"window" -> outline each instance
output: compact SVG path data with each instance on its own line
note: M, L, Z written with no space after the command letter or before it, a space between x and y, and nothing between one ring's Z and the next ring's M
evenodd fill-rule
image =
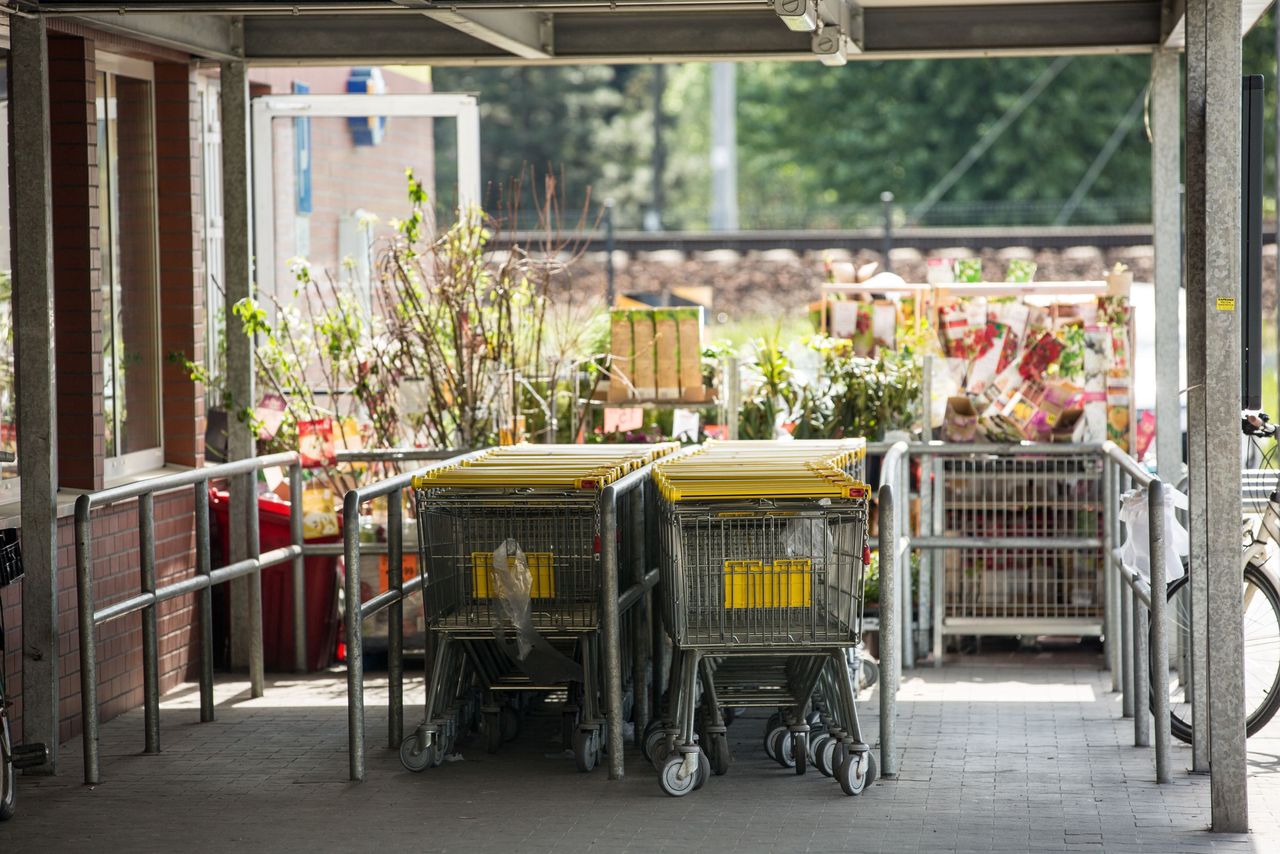
M15 488L17 483L16 380L13 333L14 329L13 317L9 207L8 96L7 73L4 65L0 63L0 490Z
M106 477L118 477L130 471L162 465L161 437L156 174L152 85L149 64L99 57L99 68L108 68L97 75L97 147L101 269L103 400L105 427Z

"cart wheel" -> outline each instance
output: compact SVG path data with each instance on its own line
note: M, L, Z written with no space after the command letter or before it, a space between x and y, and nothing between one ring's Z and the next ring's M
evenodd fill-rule
M867 781L866 786L871 786L878 778L878 766L874 751L868 751L868 763Z
M782 725L782 717L780 712L774 712L767 720L764 730L766 741L770 738L775 729Z
M700 789L705 785L711 774L711 769L709 759L705 751L700 747L698 753L698 765L695 774L695 790Z
M655 768L660 770L671 756L676 755L668 734L664 731L660 740L653 744L650 751L651 761Z
M678 753L669 757L662 766L659 773L660 786L665 793L673 797L681 797L694 790L697 779L697 773L681 777L684 760L683 755Z
M562 713L561 728L561 744L564 749L572 749L578 724L578 717L575 711Z
M846 795L853 796L861 794L868 784L870 767L870 751L850 751L837 771L835 776Z
M806 772L808 756L808 734L801 732L792 734L792 751L793 763L796 775L802 775Z
M434 744L421 748L418 734L414 733L405 738L402 742L399 752L400 760L406 769L413 772L421 772L428 768L438 766L442 759Z
M593 770L598 760L598 737L596 731L588 731L580 730L575 734L573 749L578 770L585 773Z
M788 732L784 726L779 725L770 729L765 736L764 745L766 754L772 759L776 761L780 761L779 755L777 751L777 740L780 734L784 734Z
M495 711L483 712L483 727L486 738L486 751L492 754L497 752L503 743L500 713Z
M822 734L817 739L813 750L814 754L814 765L823 776L828 777L834 776L833 761L835 756L837 743L835 738L827 734Z
M503 742L513 741L519 734L521 722L519 713L512 706L504 705L501 710L500 715L501 734Z
M652 763L656 763L657 748L666 740L666 733L661 721L653 721L647 726L642 746L642 751L646 759Z
M709 754L711 770L716 776L722 776L727 773L732 763L732 759L726 734L717 733L712 735L709 744Z
M784 727L779 727L773 731L770 741L771 753L770 755L784 767L791 768L795 766L795 759L792 752L793 737L791 732Z

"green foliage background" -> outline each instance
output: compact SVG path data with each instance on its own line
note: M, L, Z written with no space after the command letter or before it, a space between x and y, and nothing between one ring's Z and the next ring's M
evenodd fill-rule
M980 59L856 62L832 70L817 63L745 63L737 66L739 199L743 227L838 227L878 221L880 191L891 190L908 212L1052 62L1050 58ZM567 209L581 208L590 186L595 201L613 197L620 227L639 227L653 196L654 66L566 66L536 68L440 68L435 71L436 90L478 92L482 113L483 175L498 186L527 166L562 174ZM1147 86L1151 58L1145 54L1075 57L1019 119L953 187L923 222L939 224L1051 223L1095 157ZM662 102L665 148L662 225L667 228L705 228L709 203L709 65L668 65ZM1149 146L1140 116L1070 222L1078 224L1143 221L1150 217ZM1245 38L1243 72L1267 75L1268 146L1274 145L1275 57L1273 11ZM439 123L438 187L450 187L451 128ZM1267 159L1269 196L1274 185L1274 160Z

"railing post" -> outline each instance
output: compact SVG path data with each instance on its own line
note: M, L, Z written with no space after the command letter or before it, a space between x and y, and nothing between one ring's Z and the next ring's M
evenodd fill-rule
M1167 581L1166 572L1165 489L1163 483L1157 479L1148 486L1149 519L1151 622L1152 691L1153 701L1152 712L1155 724L1156 783L1170 783L1169 753L1171 733L1170 729L1168 646L1166 614Z
M349 779L358 782L365 780L363 668L363 650L360 578L360 499L358 490L351 490L345 496L343 513L345 576L345 603L344 612L347 676L349 748Z
M211 722L215 719L212 623L212 587L206 587L197 592L196 599L200 625L200 671L199 675L200 705L201 722ZM208 577L211 573L211 550L208 481L203 479L194 485L195 527L195 567L197 574Z
M1131 590L1133 623L1133 705L1135 746L1144 747L1150 746L1150 665L1149 658L1147 613L1136 587Z
M1134 600L1131 589L1127 588L1128 580L1118 579L1120 585L1121 627L1122 716L1127 718L1134 717L1134 696L1135 680L1133 655L1135 650L1133 637L1135 624L1132 605Z
M305 555L300 554L291 561L292 583L294 643L294 657L295 671L305 673L308 668L307 654L308 644L306 618L306 598ZM290 539L292 544L301 548L304 544L302 471L300 461L295 461L289 468L290 502Z
M622 730L621 652L620 648L619 573L617 523L618 517L617 509L618 493L611 484L601 493L600 506L602 613L605 700L606 704L605 716L608 727L609 780L622 780L624 775L624 736Z
M145 742L145 753L160 753L158 653L157 632L157 605L154 601L144 607L142 612ZM148 492L139 496L137 501L141 586L142 592L154 594L156 589L154 515L153 494Z
M250 634L250 654L249 665L252 698L259 698L264 695L265 681L261 567L256 567L248 577ZM248 507L247 523L249 558L257 561L261 555L259 528L259 511L257 497L255 469L243 476Z
M398 749L403 738L403 599L398 597L388 607L388 746L392 750ZM388 588L403 593L403 490L397 490L387 496L388 578Z
M895 703L898 686L898 616L896 612L898 532L895 506L894 485L883 481L879 491L879 551L880 609L880 684L879 707L881 775L885 777L897 776L897 765L895 738ZM886 468L892 460L893 450L885 458Z
M1103 487L1103 519L1102 528L1103 548L1105 657L1111 678L1111 692L1121 691L1121 675L1120 616L1117 606L1117 585L1122 582L1118 579L1114 558L1117 513L1116 502L1114 464L1109 455L1104 450L1102 475Z
M99 762L99 737L97 691L97 665L92 568L92 536L90 516L91 498L87 494L77 497L75 508L75 536L81 701L83 734L84 780L87 785L100 783Z

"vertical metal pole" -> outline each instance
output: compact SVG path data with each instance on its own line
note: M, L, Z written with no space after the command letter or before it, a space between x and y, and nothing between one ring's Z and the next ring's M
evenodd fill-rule
M1240 464L1239 453L1240 363L1237 348L1220 345L1240 338L1240 317L1235 309L1240 296L1241 232L1241 7L1233 0L1188 0L1186 14L1187 94L1187 181L1188 347L1190 443L1192 448L1191 541L1194 567L1206 581L1206 608L1194 625L1207 631L1207 690L1195 689L1208 700L1212 830L1220 832L1248 831L1247 765L1244 699L1242 600L1240 592Z
M1181 325L1179 311L1182 281L1181 204L1179 189L1181 181L1182 107L1180 102L1181 64L1179 51L1168 49L1153 52L1150 98L1152 145L1152 214L1155 264L1154 303L1156 386L1156 452L1160 478L1168 483L1177 483L1181 476L1182 450L1180 381L1179 368L1182 351L1180 339Z
M403 599L397 598L388 607L388 748L398 749L403 738ZM388 578L388 588L403 593L403 494L400 489L387 496Z
M99 728L98 724L96 636L94 616L92 533L90 516L91 498L87 494L77 497L75 509L75 537L81 702L83 734L82 738L85 784L92 785L100 782L99 763ZM56 739L45 745L51 749L58 743Z
M196 597L200 623L200 716L202 722L212 722L215 718L214 691L212 589L207 587L197 592ZM208 577L211 573L211 542L210 533L208 481L203 480L194 485L195 519L195 554L197 574Z
M605 246L606 300L606 308L610 309L614 306L616 298L615 283L615 272L613 256L615 248L614 200L606 198L604 206Z
M1133 653L1132 681L1133 699L1134 737L1135 746L1146 747L1151 745L1150 730L1150 684L1149 680L1150 666L1149 658L1147 610L1136 589L1130 589L1131 598Z
M710 225L714 231L736 231L739 227L739 215L737 193L736 120L736 63L718 62L711 65L711 151L710 158L712 191Z
M291 561L292 582L294 645L294 657L295 671L305 673L308 669L307 651L308 645L306 616L307 610L305 564L305 555L300 554ZM295 461L289 468L290 500L290 543L303 548L304 544L302 471L300 463Z
M650 718L649 694L646 688L650 660L649 643L652 597L645 593L633 607L632 628L632 679L634 736L637 746L642 742L644 729ZM627 515L630 564L632 569L629 584L642 584L648 568L649 552L646 539L644 506L648 487L647 481L636 487L634 492L628 492L629 511Z
M892 272L891 253L893 246L893 210L894 194L886 190L880 194L883 212L882 263L883 271Z
M1132 592L1126 580L1120 580L1121 623L1122 693L1122 716L1128 718L1134 716L1134 696L1135 680L1133 655L1134 651L1134 629L1135 625Z
M221 150L224 238L224 266L226 349L226 382L230 413L239 413L254 406L253 341L241 332L241 322L233 311L237 303L253 296L251 265L251 204L249 174L248 82L246 64L241 60L222 61L220 71ZM256 574L231 582L231 637L233 666L250 668L254 696L260 696L261 681L254 677L253 632L257 623L255 602ZM229 479L230 562L235 563L249 558L250 524L257 516L254 476L250 474ZM237 417L228 417L228 462L253 457L256 444L249 425Z
M604 677L607 704L605 714L608 726L609 780L622 780L624 775L624 738L622 730L622 683L620 641L618 539L617 534L617 493L612 485L601 493L601 570L603 610L602 629L604 637Z
M142 633L143 645L145 753L160 753L159 694L157 624L157 605L153 602L142 609ZM154 519L154 502L151 492L138 496L137 507L139 537L141 592L155 593L156 588Z
M345 581L344 622L346 647L349 754L349 777L351 781L363 781L366 777L364 748L363 646L360 577L360 498L357 490L352 490L345 495L343 524L344 534Z
M45 18L10 16L9 98L12 141L12 201L14 346L17 368L17 425L22 447L18 456L24 577L22 603L23 732L26 741L44 743L49 751L49 762L26 773L55 774L58 762L60 712L57 553L57 451L56 378L54 344L52 213L49 76ZM86 752L92 739L86 729Z
M1151 674L1152 714L1155 726L1156 783L1170 783L1169 755L1171 734L1169 711L1169 652L1166 615L1167 580L1166 565L1165 487L1161 481L1155 480L1148 486L1151 605Z
M895 511L894 485L886 479L879 489L879 560L881 608L880 613L880 681L879 710L881 774L886 777L897 776L897 765L895 734L896 696L899 682L898 667L898 616L893 606L897 593L897 515ZM891 451L885 457L886 468L891 461L901 465L901 459Z
M1121 691L1121 666L1120 621L1118 587L1122 583L1117 574L1114 558L1117 512L1114 463L1104 452L1103 457L1103 562L1105 603L1104 608L1105 651L1107 664L1111 677L1111 692Z
M739 370L739 363L736 357L731 356L726 358L723 382L725 388L721 390L724 400L726 425L728 429L728 435L731 440L737 440L739 435L740 405L741 382Z
M250 633L250 652L249 667L252 698L263 697L265 685L263 612L262 601L262 568L257 566L248 577ZM247 489L251 497L250 512L247 517L249 557L256 560L261 554L260 544L259 519L256 496L256 469L245 476L248 483Z

